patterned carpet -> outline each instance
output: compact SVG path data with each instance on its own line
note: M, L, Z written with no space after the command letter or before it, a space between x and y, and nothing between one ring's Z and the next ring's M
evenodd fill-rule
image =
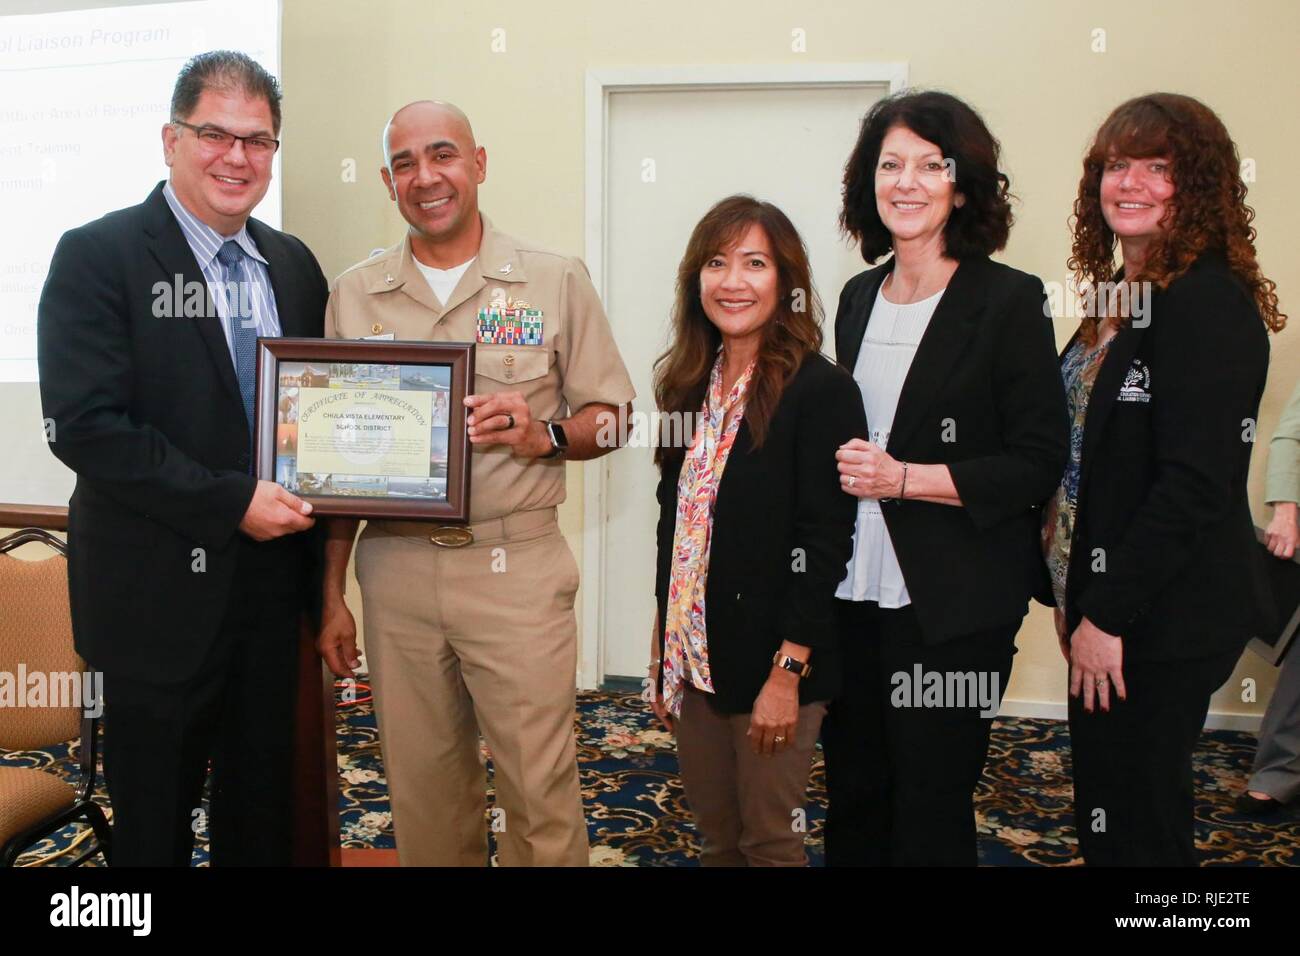
M695 866L699 845L677 775L673 738L653 723L637 694L594 692L579 695L579 760L593 864L609 866ZM1070 814L1071 787L1068 730L1063 721L1007 718L995 720L988 766L976 800L981 863L996 866L1073 865L1076 844ZM1213 730L1203 735L1195 760L1197 791L1197 841L1208 864L1300 866L1300 811L1265 823L1234 815L1231 802L1248 773L1256 742L1251 734ZM342 837L345 848L392 847L394 842L377 731L368 696L339 707L338 731ZM41 752L0 752L0 765L46 768L74 780L76 752L64 747ZM826 801L821 761L816 762L810 783L807 848L814 866L822 861L822 831ZM21 865L65 849L76 834L71 827L18 860ZM206 863L206 831L200 833L195 862ZM50 859L57 866L75 854ZM108 804L102 790L97 801Z

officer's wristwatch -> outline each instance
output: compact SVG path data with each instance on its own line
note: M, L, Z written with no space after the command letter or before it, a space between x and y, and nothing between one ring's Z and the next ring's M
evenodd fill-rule
M548 453L539 457L547 459L566 456L569 447L567 438L562 427L554 421L544 420L542 423L545 427L553 449Z

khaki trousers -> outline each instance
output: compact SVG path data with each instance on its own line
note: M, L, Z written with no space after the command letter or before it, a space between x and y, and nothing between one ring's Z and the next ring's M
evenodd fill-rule
M475 524L475 542L459 549L431 545L426 533L398 523L370 523L357 544L356 573L362 589L366 649L401 865L482 866L487 864L486 778L479 752L480 729L492 753L497 799L490 823L497 838L499 863L509 866L587 865L588 846L577 772L574 730L577 640L574 600L579 581L577 565L559 530L553 508Z
M705 866L807 866L804 844L806 828L795 825L804 818L811 761L827 703L815 702L800 706L794 741L784 751L768 757L755 754L747 736L751 714L724 714L713 709L711 694L687 686L676 728L677 748L684 791L702 840L701 863Z

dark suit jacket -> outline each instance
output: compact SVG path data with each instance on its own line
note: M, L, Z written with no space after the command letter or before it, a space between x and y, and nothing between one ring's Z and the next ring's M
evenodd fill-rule
M812 673L800 682L800 703L832 699L840 687L839 653L833 602L851 552L857 499L840 489L835 453L839 446L866 433L860 394L852 379L822 355L809 356L786 386L770 422L768 435L761 449L753 450L748 421L743 419L718 487L706 589L706 628L710 666L717 708L728 713L748 713L771 671L772 657L785 639L812 647ZM663 469L657 493L660 508L656 592L660 623L665 621L676 517L678 480L683 459L680 455Z
M1041 594L1048 584L1039 541L1041 506L1060 483L1068 453L1068 422L1051 321L1040 279L985 258L962 260L938 305L919 346L901 392L886 451L898 461L948 465L963 507L911 500L885 502L882 511L925 643L938 643L986 629L1014 624L1024 616L1030 595ZM842 291L836 321L837 355L844 368L854 368L876 294L895 261L891 260L850 280Z
M231 357L214 307L201 318L155 317L156 284L195 283L205 289L203 275L158 184L143 204L116 211L64 234L55 251L38 309L38 354L43 414L55 423L51 451L78 475L69 507L69 584L76 647L93 666L125 676L168 684L194 674L208 654L229 603L253 598L230 592L240 553L283 580L262 582L268 591L308 605L317 589L318 534L294 535L256 546L237 529L256 486L248 470L251 441ZM247 228L267 262L284 336L321 336L328 286L314 257L302 242L250 218ZM202 549L207 570L195 571L196 549Z
M1265 327L1254 302L1221 255L1206 254L1182 276L1152 296L1149 324L1125 326L1112 340L1090 397L1084 430L1078 507L1067 582L1066 617L1071 632L1085 615L1102 630L1123 637L1126 660L1170 660L1207 656L1243 647L1249 637L1270 625L1262 550L1256 543L1246 489L1254 426L1267 372L1269 349Z

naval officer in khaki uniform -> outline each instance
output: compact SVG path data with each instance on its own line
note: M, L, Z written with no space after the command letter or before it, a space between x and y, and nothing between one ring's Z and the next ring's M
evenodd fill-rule
M325 324L327 337L477 342L474 394L467 398L471 461L471 542L460 546L428 523L371 520L356 545L356 571L362 592L367 652L401 864L484 866L488 823L495 831L502 865L586 865L588 846L577 773L574 731L577 641L574 598L580 580L575 561L556 523L556 507L565 497L565 459L592 459L611 450L596 439L635 393L583 263L501 233L478 211L477 186L485 180L487 159L463 113L449 104L421 101L398 110L385 128L383 181L410 229L398 245L347 270L333 284ZM331 520L327 550L326 595L319 649L334 673L347 677L356 665L355 624L343 601L344 579L357 521ZM497 807L486 821L485 779L477 742L480 729L492 751ZM502 336L503 313L512 332Z

